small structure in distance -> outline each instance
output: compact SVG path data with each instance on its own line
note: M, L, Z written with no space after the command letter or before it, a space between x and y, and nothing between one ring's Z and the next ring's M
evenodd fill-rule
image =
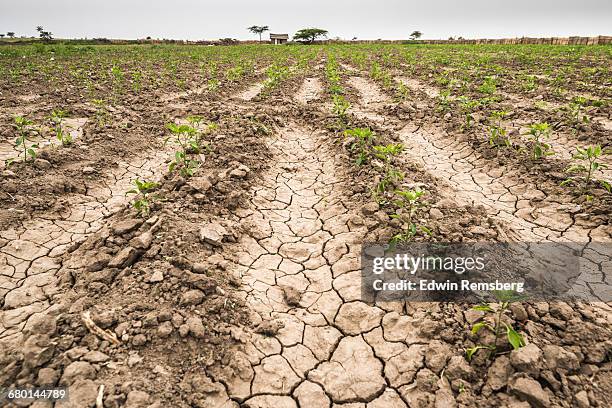
M280 44L284 44L288 42L289 36L288 34L276 34L270 33L270 39L272 44L276 45Z

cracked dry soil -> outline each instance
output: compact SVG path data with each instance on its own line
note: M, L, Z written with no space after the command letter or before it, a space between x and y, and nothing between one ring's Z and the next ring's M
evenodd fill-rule
M92 407L101 392L104 407L320 408L495 407L607 406L612 394L610 353L612 310L608 304L526 303L513 305L511 321L524 332L529 346L500 356L491 365L484 357L466 361L463 349L474 340L466 327L484 318L466 305L435 303L363 303L360 299L360 245L390 220L375 202L365 202L348 187L355 184L345 153L323 125L327 109L320 77L306 77L293 99L323 121L307 124L289 108L269 109L253 102L263 85L247 84L214 113L228 120L212 143L219 153L206 160L198 176L186 181L164 173L164 153L130 162L88 191L64 214L47 217L44 213L0 234L2 310L0 314L0 378L2 386L57 385L70 387L71 401L55 403L56 407ZM609 224L588 225L573 218L558 218L555 198L543 199L537 185L519 182L513 174L493 174L492 164L467 145L449 143L446 137L411 123L398 124L385 109L386 95L362 77L349 80L364 101L353 109L354 116L393 135L410 149L402 159L417 165L417 170L437 185L440 214L450 207L480 206L483 212L523 239L609 239ZM138 218L127 206L123 194L134 177L158 178L163 199L150 218ZM211 111L198 101L182 106L184 115ZM18 405L37 408L54 406L40 401Z

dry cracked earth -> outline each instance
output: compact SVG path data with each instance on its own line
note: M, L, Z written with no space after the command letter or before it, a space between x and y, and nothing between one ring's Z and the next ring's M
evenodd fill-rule
M611 340L612 307L605 303L514 303L509 321L523 331L529 346L498 356L492 364L483 355L468 362L463 349L479 340L469 333L469 326L486 318L461 304L395 302L368 304L361 301L360 258L362 243L389 224L388 215L375 203L354 194L350 161L323 124L328 111L321 70L297 77L277 96L280 107L265 110L256 99L264 87L262 83L247 85L222 102L241 116L267 124L267 131L257 134L255 157L239 150L222 166L202 169L206 174L185 183L164 175L171 150L152 150L101 174L94 187L70 196L65 212L38 215L0 233L0 323L1 377L5 386L52 385L70 386L71 401L54 403L56 407L162 407L171 406L275 408L502 407L603 407L612 405ZM444 224L456 208L479 208L465 227L473 239L585 242L585 260L591 263L576 290L590 292L610 284L600 265L612 262L605 254L589 252L589 242L611 242L609 214L582 217L573 204L546 191L534 178L490 160L468 143L425 122L399 120L388 108L391 97L352 67L345 84L360 97L349 112L358 120L390 133L407 147L400 160L424 175L438 195L426 217ZM150 219L138 219L129 209L125 193L135 177L160 180L163 191L190 202L188 211L168 203ZM200 202L212 191L233 197L223 210L213 211ZM203 103L196 99L176 106L197 113ZM28 401L16 406L51 407L51 402ZM230 283L214 280L213 270L221 271ZM304 120L304 111L318 119ZM441 230L442 237L457 232Z

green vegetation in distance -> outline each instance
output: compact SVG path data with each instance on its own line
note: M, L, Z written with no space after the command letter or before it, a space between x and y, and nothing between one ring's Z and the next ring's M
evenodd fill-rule
M301 41L310 44L314 42L317 39L321 37L325 38L329 32L323 29L317 28L306 28L298 31L293 37L294 40Z

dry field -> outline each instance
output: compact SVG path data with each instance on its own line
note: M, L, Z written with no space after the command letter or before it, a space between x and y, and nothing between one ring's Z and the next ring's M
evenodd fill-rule
M609 276L602 271L612 260L592 249L591 244L612 242L612 167L612 116L612 48L595 46L228 46L0 46L0 327L0 388L55 384L70 387L70 402L56 402L55 407L349 408L428 407L612 407L612 313ZM492 341L492 330L470 331L475 324L492 321L486 313L461 303L361 302L360 246L363 242L449 242L570 242L581 244L591 271L577 285L603 302L515 302L502 317L527 344L515 350L504 334L493 354L478 349L469 359L465 350ZM29 407L52 407L50 402L37 401Z

